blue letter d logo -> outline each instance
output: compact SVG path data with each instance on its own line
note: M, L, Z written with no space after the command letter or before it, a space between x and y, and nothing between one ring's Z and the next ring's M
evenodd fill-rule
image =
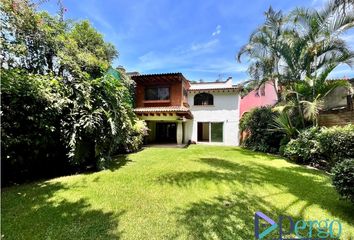
M274 221L264 214L261 212L259 211L255 213L255 218L254 222L255 226L255 235L256 239L262 239L268 234L272 231L277 228L278 224L274 222ZM261 233L259 233L259 218L261 218L268 222L268 223L272 225L266 229Z

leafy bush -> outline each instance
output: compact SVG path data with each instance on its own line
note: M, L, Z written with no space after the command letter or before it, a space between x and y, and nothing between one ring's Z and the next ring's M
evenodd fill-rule
M285 146L283 155L298 163L305 164L314 163L321 159L320 154L320 145L317 140L317 136L319 133L319 129L314 127L301 132L296 139L293 139Z
M137 151L142 147L143 143L143 137L147 135L148 133L148 129L144 120L138 120L134 123L132 133L126 140L125 144L121 145L120 150L122 152L133 152Z
M284 156L299 163L306 164L310 164L330 169L339 159L350 158L354 158L354 125L348 125L343 127L336 126L328 128L324 127L320 128L310 128L302 131L296 139L292 139L286 146L284 149Z
M59 79L52 76L30 75L18 70L12 71L2 71L2 90L1 95L2 109L1 140L2 176L2 182L6 184L9 180L19 182L23 180L49 176L55 174L62 174L68 170L63 139L60 132L61 126L61 119L64 114L64 109L69 101L65 96L66 88Z
M339 159L354 158L354 125L348 125L342 127L336 126L328 128L322 128L320 133L317 138L320 144L321 148L321 152L324 159L331 160L330 164L333 165Z
M133 113L131 102L127 100L130 92L121 80L121 73L112 69L106 74L100 78L81 83L75 83L74 87L76 90L76 96L73 100L73 107L67 117L63 121L63 131L65 136L66 144L69 149L69 156L72 163L76 165L89 165L95 168L99 168L97 164L97 159L107 158L116 152L120 145L127 145L131 136L138 134L134 131L133 126L138 117Z
M134 84L132 80L122 72L109 67L118 53L113 45L104 41L103 36L86 21L75 22L71 20L64 20L62 16L52 16L44 12L37 12L35 5L28 1L16 1L6 0L1 3L0 12L6 21L1 21L2 31L1 40L3 48L1 52L2 86L2 143L2 183L57 175L74 170L99 169L103 161L119 151L136 151L141 145L142 132L136 128L137 118L133 112L132 91Z
M284 136L284 134L277 132L271 131L272 129L274 114L270 107L263 107L259 108L255 108L250 112L245 114L242 118L240 122L240 127L241 131L245 131L248 135L242 144L245 147L252 150L266 152L274 153L278 152L281 140Z
M350 200L354 203L354 159L347 159L337 163L332 170L333 176L332 178L333 184L340 195L344 198Z
M88 168L99 169L101 165L102 159L109 159L111 155L119 152L126 152L137 151L141 146L144 133L144 123L139 121L132 111L131 101L125 100L129 98L129 91L119 77L120 73L108 74L94 80L77 82L69 84L63 82L60 78L47 75L29 74L24 71L14 70L4 70L3 75L2 92L1 96L2 104L2 147L3 171L3 182L15 181L20 182L24 180L63 174L73 170L84 170Z

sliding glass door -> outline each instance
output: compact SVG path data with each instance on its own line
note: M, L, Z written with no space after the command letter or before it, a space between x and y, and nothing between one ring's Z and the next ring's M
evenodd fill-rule
M223 142L223 122L198 122L197 126L198 130L198 142Z
M211 142L223 142L223 123L217 122L212 122L211 124L210 122L211 134Z

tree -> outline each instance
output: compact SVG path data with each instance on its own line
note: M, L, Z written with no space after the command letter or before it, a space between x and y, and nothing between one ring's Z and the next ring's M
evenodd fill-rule
M295 9L287 16L283 16L281 12L276 12L270 8L266 15L266 22L252 34L248 44L242 47L238 55L239 60L243 54L247 54L251 59L251 64L249 68L250 75L261 83L268 80L279 81L286 94L282 97L287 101L291 101L292 109L297 109L298 113L297 116L301 118L302 127L305 127L305 119L310 119L315 125L314 117L321 106L320 102L330 91L339 86L344 86L349 87L348 83L344 81L340 81L332 82L327 80L329 74L340 64L345 64L352 66L354 59L354 53L349 49L344 40L341 39L341 34L354 26L354 3L351 1L338 1L330 1L323 10L316 10L300 8Z
M284 30L285 19L281 11L275 12L271 6L268 11L265 13L266 19L265 23L250 35L249 43L242 47L237 55L238 62L241 62L242 55L247 54L252 60L250 65L248 71L252 78L258 82L258 86L260 86L266 82L272 81L276 92L278 96L278 101L282 100L278 87L279 65L280 57L277 51L279 40Z
M3 49L1 53L2 60L1 64L2 68L23 68L32 73L51 73L56 76L60 76L67 80L74 78L79 79L95 78L100 76L108 69L114 58L118 56L118 52L113 45L104 41L103 36L94 29L88 21L74 22L70 20L64 21L61 16L51 16L45 12L37 13L33 4L28 1L21 1L5 0L1 7L1 13L3 17L1 21L1 26L3 30L1 33L1 41L3 45Z
M3 47L1 54L1 63L3 79L3 85L1 97L3 114L2 131L2 154L7 170L8 181L13 180L16 176L41 177L47 173L56 173L56 168L84 170L89 167L96 169L103 168L105 163L114 153L137 150L141 145L145 125L138 120L133 111L131 90L134 86L133 81L124 73L111 68L111 62L119 54L113 45L104 41L103 36L86 21L76 22L64 19L61 5L58 16L52 16L45 12L38 12L35 5L28 1L4 0L1 5L2 25L1 40Z

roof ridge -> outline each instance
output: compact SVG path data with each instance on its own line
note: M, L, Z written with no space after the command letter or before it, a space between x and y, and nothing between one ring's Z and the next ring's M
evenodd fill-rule
M180 72L173 72L169 73L160 73L144 74L134 75L134 77L139 77L150 76L154 76L169 75L182 75L182 73Z

